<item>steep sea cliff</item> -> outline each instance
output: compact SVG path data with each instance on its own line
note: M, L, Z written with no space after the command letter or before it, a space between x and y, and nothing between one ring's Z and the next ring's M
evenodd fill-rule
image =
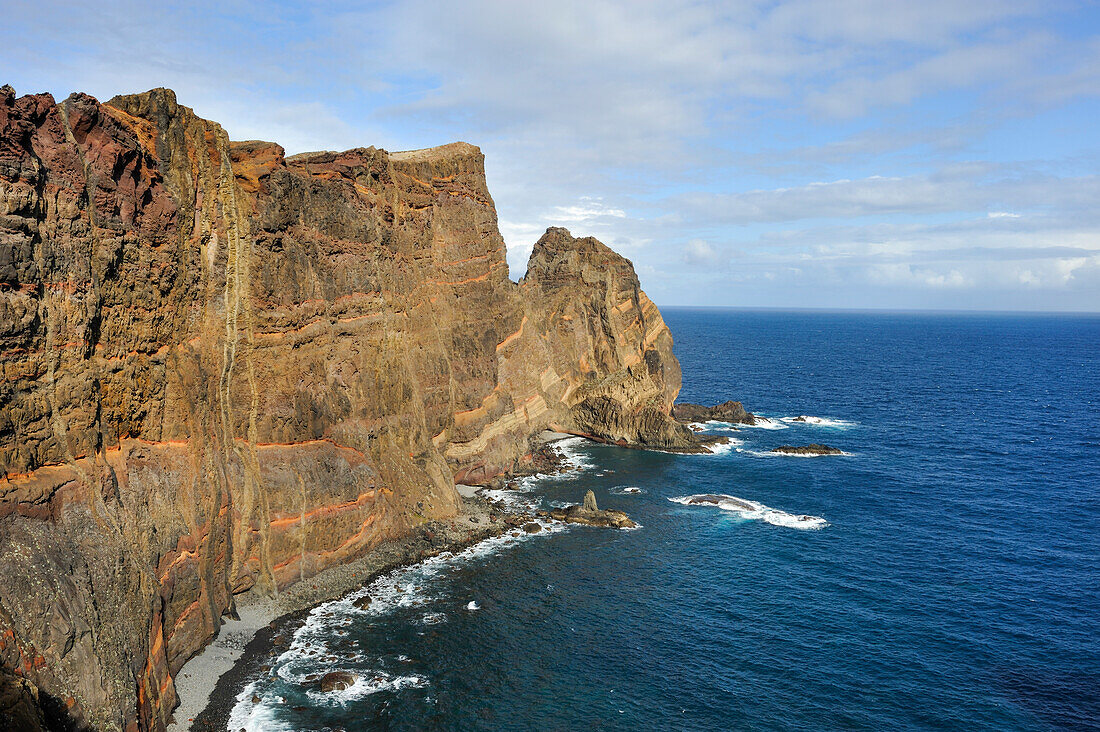
M627 261L596 241L551 228L534 248L525 279L512 283L479 149L464 143L398 154L372 148L291 156L271 142L236 142L161 89L102 102L78 93L59 103L48 95L19 96L0 88L0 581L0 714L29 726L56 719L106 730L162 730L176 702L174 676L214 635L242 592L269 596L460 509L455 483L486 484L531 460L532 436L547 428L618 444L699 450L692 433L668 416L681 384L670 333Z

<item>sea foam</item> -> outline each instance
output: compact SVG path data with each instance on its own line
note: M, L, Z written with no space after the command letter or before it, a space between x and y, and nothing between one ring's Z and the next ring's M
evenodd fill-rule
M669 501L683 505L694 506L714 506L728 512L736 513L742 518L750 520L761 520L769 524L802 530L814 530L829 526L825 519L815 516L791 514L754 501L724 494L696 494L687 496L671 497Z
M397 568L379 577L366 587L312 609L302 624L294 633L290 647L275 660L275 672L283 683L295 686L308 685L307 676L346 669L357 675L355 683L346 690L324 693L312 690L307 692L310 703L316 706L342 706L353 700L379 692L426 687L430 683L426 677L414 674L396 674L379 667L383 660L361 652L349 653L347 649L329 645L343 640L341 630L351 616L382 616L400 608L419 608L434 602L446 602L432 580L457 566L465 566L472 560L490 556L506 548L570 529L564 524L535 519L544 529L534 534L512 532L488 538L454 553L446 552L411 566ZM277 720L277 710L283 701L276 692L253 681L236 698L236 703L230 714L229 729L252 732L293 729ZM447 620L446 613L426 608L419 621L430 626ZM358 608L354 602L367 595L372 599L366 608ZM476 602L464 605L467 610L480 609ZM260 696L260 703L252 704L252 695Z
M780 421L792 425L804 425L828 427L842 429L846 429L857 425L858 423L846 420L804 415L796 417L786 417L780 418Z

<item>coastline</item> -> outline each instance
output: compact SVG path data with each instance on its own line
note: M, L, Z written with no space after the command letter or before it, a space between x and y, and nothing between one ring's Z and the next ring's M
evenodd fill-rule
M455 551L511 529L499 510L482 498L464 495L460 513L448 520L426 523L405 537L384 542L352 562L327 569L311 578L295 584L275 598L266 598L243 592L237 599L238 620L227 620L210 643L185 663L176 676L176 688L179 701L167 730L173 732L192 730L225 730L237 695L247 682L261 673L265 661L288 644L294 630L313 607L338 598L368 584L384 573L448 551Z

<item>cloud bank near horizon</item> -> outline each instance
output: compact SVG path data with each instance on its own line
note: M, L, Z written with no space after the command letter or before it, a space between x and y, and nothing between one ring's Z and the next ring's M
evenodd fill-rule
M1088 3L1014 1L801 0L724 2L549 2L533 7L505 2L300 3L243 1L156 7L134 1L92 6L48 0L8 5L0 37L3 78L21 93L85 91L101 98L168 85L199 114L221 122L235 139L272 139L292 152L374 145L397 151L463 139L482 146L514 277L521 275L532 244L550 224L597 236L635 261L647 291L660 304L1100 310L1100 157L1094 121L1100 112L1100 10Z

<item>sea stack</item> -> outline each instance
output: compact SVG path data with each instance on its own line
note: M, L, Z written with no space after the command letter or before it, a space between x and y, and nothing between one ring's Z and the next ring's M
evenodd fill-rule
M600 510L597 506L596 499L593 491L588 489L580 506L575 504L562 509L556 509L549 512L549 517L562 522L614 528L636 528L636 523L631 520L625 512L612 509Z

